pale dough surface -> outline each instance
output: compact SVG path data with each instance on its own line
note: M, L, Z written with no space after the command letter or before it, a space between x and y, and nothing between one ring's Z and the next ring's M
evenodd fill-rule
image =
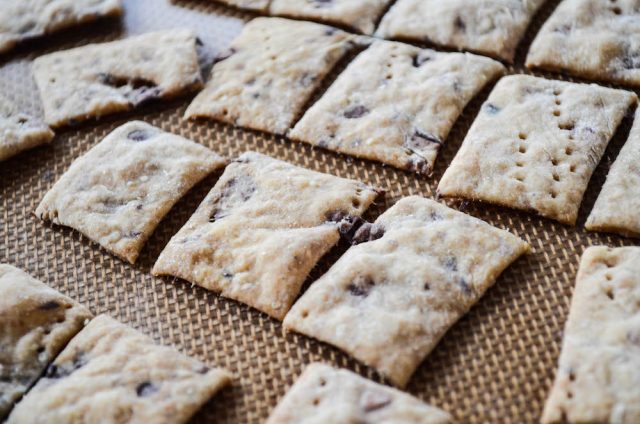
M640 0L564 0L545 23L532 44L528 54L526 65L531 68L539 68L566 72L581 77L608 81L640 87Z
M219 2L242 9L264 12L267 10L270 2L270 0L214 0Z
M303 373L272 412L266 424L321 424L325 423L340 424L366 423L389 424L453 424L453 419L447 412L429 405L414 397L395 389L373 382L345 369L337 369L321 363L312 363L306 367Z
M634 93L595 85L579 84L514 74L500 80L483 106L467 134L459 151L439 183L438 191L443 196L468 198L533 212L566 224L575 224L579 208L588 183L610 140L630 106L638 100Z
M445 142L450 130L468 102L489 82L495 79L504 72L504 67L494 60L470 54L458 53L439 53L432 50L424 50L405 44L383 41L377 41L353 61L328 90L308 111L289 134L291 138L336 151L382 162L403 169L423 174L430 174L441 145Z
M0 93L0 161L5 160L23 151L51 141L54 136L53 132L42 120L27 113L21 112L6 98Z
M196 47L196 36L188 29L173 29L160 32L154 32L106 43L87 45L38 57L33 63L34 76L40 92L45 112L45 121L54 128L80 121L134 108L152 100L169 98L201 88L202 82Z
M245 127L283 135L293 124L312 95L337 62L351 49L354 36L324 25L278 18L256 18L247 24L240 35L233 42L228 57L214 65L211 78L202 92L196 97L187 110L185 116L189 118L210 118Z
M559 364L554 383L546 403L542 419L542 423L597 423L636 424L640 422L640 247L610 248L599 246L588 248L583 254L579 269L568 319L565 329Z
M247 152L229 165L220 179L187 223L171 240L161 254L153 269L153 274L175 276L249 305L281 320L291 306L308 274L320 259L340 239L339 228L341 220L360 216L377 197L377 191L359 182L311 171L257 153Z
M371 366L398 386L403 387L417 367L432 350L450 327L470 309L510 264L529 249L528 244L512 234L426 198L412 196L401 200L378 218L368 230L370 239L349 249L327 273L312 285L295 304L284 320L286 328L337 346L365 364Z
M84 155L75 161L67 171L46 194L35 212L39 218L76 229L112 253L131 263L135 262L145 242L165 215L190 188L209 174L225 165L226 161L217 154L203 146L140 121L133 121L119 127Z
M48 368L44 375L15 408L9 417L7 424L29 423L34 424L68 423L139 424L174 424L185 423L206 402L223 387L230 383L231 375L223 369L209 367L197 360L186 356L169 347L157 345L147 336L105 315L100 315L90 322L69 344Z
M0 264L0 421L2 421L13 405L38 378L48 365L92 316L88 310L73 300L33 278L23 271L10 265Z

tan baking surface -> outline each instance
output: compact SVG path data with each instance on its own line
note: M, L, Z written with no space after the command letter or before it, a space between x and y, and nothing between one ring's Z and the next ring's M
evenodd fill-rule
M52 145L40 147L0 164L0 261L16 265L88 306L94 314L107 313L152 336L158 342L175 345L180 351L231 370L237 377L232 387L224 390L195 417L194 422L261 423L307 362L322 360L348 368L379 381L375 374L337 350L299 335L282 335L280 323L244 306L185 283L153 278L149 271L163 247L197 207L217 178L213 176L198 186L172 210L146 245L135 267L111 256L72 230L47 227L31 215L40 199L75 159L119 125L130 119L140 119L204 144L229 157L251 149L319 171L361 180L388 189L387 207L404 195L421 194L433 198L437 182L450 162L488 90L484 91L467 109L454 128L437 161L433 177L418 177L377 163L355 160L288 140L211 122L185 122L181 118L189 99L147 107L141 112L106 119L59 132ZM409 382L407 391L454 414L462 422L537 422L556 367L560 341L580 255L586 246L596 244L619 246L633 242L613 235L589 234L582 227L600 189L609 165L618 153L631 124L626 118L589 186L576 229L507 209L455 202L447 203L498 226L509 229L530 243L535 252L509 268L466 317L451 329ZM114 39L126 34L184 25L192 26L214 53L224 50L250 15L203 0L126 0L124 23L94 24L24 46L0 61L0 90L29 110L42 112L28 65L36 55L81 44ZM541 21L559 1L551 0L533 25L518 52L515 69L522 69L526 50ZM326 259L315 272L317 278L331 261Z

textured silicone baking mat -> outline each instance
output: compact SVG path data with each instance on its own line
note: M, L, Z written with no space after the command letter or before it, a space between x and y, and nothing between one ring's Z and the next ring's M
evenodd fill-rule
M371 162L357 160L272 136L212 122L185 122L181 117L190 98L148 107L139 111L60 131L52 145L40 147L0 164L0 260L20 267L91 308L94 313L107 313L162 342L209 363L227 367L236 377L233 384L203 408L193 422L261 423L307 362L321 360L351 369L380 382L377 375L336 349L295 334L283 335L280 323L249 308L182 281L153 278L149 270L169 238L182 226L218 178L212 176L193 189L166 217L148 243L135 267L111 256L73 230L41 224L31 213L44 194L75 159L102 139L108 132L130 119L140 119L199 142L231 158L246 150L254 150L316 170L359 180L387 189L387 198L371 211L373 217L403 196L416 193L433 198L437 182L452 159L489 89L468 106L448 139L431 178L420 177ZM582 227L609 169L628 133L631 121L628 116L608 149L589 186L576 229L507 209L463 202L447 203L498 226L512 231L529 242L535 251L509 268L466 317L454 326L413 376L407 391L452 413L459 421L473 423L500 422L526 423L537 421L553 376L580 253L591 244L617 246L633 243L618 236L586 233ZM0 60L0 90L28 110L40 112L39 98L30 71L30 62L40 54L83 44L120 38L128 34L179 26L193 27L206 45L206 57L224 50L252 15L202 0L125 0L125 19L93 24L27 44ZM531 39L558 1L551 0L529 29L511 72L524 72L522 64ZM340 254L340 246L315 269L310 281L321 274Z

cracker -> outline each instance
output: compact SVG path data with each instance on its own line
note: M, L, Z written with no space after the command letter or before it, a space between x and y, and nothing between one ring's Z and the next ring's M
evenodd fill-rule
M4 53L13 49L16 45L25 40L56 32L66 28L94 21L104 17L121 15L123 10L120 0L4 0L0 5L0 53Z
M17 423L135 423L174 424L187 422L192 415L219 390L230 382L231 376L227 371L216 368L211 369L199 361L183 355L172 348L157 345L147 336L104 315L100 315L90 322L70 343L47 369L44 375L15 408L9 417L8 424Z
M591 176L628 108L638 100L634 93L591 85L571 83L522 75L513 75L501 79L483 106L452 163L441 179L437 192L444 196L468 198L534 212L566 224L575 225L579 207Z
M284 320L284 327L339 347L361 362L374 368L397 386L404 386L417 367L432 350L450 327L477 302L505 268L530 248L526 243L508 232L428 199L412 196L401 200L378 218L374 224L362 226L354 236L357 245L349 249L327 273L312 285L295 304Z
M0 161L5 160L21 152L45 143L49 143L53 138L54 134L51 130L42 120L27 113L22 112L6 98L0 94Z
M640 87L640 3L636 0L605 1L599 0L565 0L557 8L541 29L531 46L526 61L528 67L564 72L586 78L608 81Z
M558 370L543 413L542 423L620 423L634 424L640 421L640 247L627 247L612 249L600 246L588 248L582 256L568 319L565 329Z
M268 8L270 0L215 0L221 3L241 9L262 12L266 12Z
M278 18L256 18L247 24L238 38L231 45L230 56L214 65L211 78L206 87L195 99L187 109L185 116L189 118L210 118L245 127L283 135L299 116L307 102L336 63L350 50L354 36L327 26Z
M337 369L321 363L311 363L306 369L273 411L266 424L347 423L370 423L441 424L452 423L453 419L447 412L429 405L414 397L395 389L375 383L345 369Z
M92 315L88 310L73 300L31 277L25 272L10 265L0 264L0 421L4 420L14 404L39 377L48 365L76 333L82 329L86 320L90 319Z
M225 160L212 151L194 142L166 132L140 121L133 121L119 127L83 156L75 161L68 170L44 197L35 213L39 218L61 225L72 227L117 256L131 263L135 262L144 244L164 216L191 187L215 170L224 166Z
M384 38L405 39L422 42L426 40L431 43L451 48L467 50L495 57L512 63L517 47L533 17L545 0L474 0L399 0L384 17L376 34Z
M45 120L53 128L117 112L129 110L155 99L167 99L200 88L202 83L196 48L196 37L190 30L174 29L161 32L150 33L107 43L88 45L39 57L33 63L34 76L44 104Z
M178 277L249 305L278 319L282 319L292 304L308 274L316 264L339 240L341 229L347 230L376 198L378 192L362 183L308 170L249 151L228 166L220 179L185 226L173 237L161 254L152 271L154 275L169 275Z
M348 27L365 34L372 34L379 19L386 9L392 0L315 0L308 1L292 0L271 0L270 13L275 15L286 16L301 19L317 20L331 24Z
M488 83L504 72L504 67L499 63L490 59L469 54L455 53L440 53L394 42L378 41L354 60L329 89L307 112L290 133L291 138L336 151L382 162L403 169L430 175L440 147L447 137L453 125L469 101Z
M640 218L638 214L640 207L640 110L638 110L628 139L611 168L600 194L585 224L586 230L613 232L635 237L640 237Z

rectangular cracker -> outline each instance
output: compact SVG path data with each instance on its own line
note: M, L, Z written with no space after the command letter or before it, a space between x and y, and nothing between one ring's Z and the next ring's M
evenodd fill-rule
M392 423L415 424L445 424L454 423L451 415L441 409L431 406L412 396L396 389L373 382L345 369L337 369L321 363L313 363L309 365L273 411L265 424L354 423Z
M350 227L375 199L379 192L363 183L307 170L254 152L247 152L229 165L220 179L184 227L171 239L154 266L152 274L175 276L251 306L281 320L291 306L308 274L316 264L339 240L341 230L347 233Z
M310 98L333 67L350 49L355 38L345 32L319 24L276 18L256 18L247 24L240 35L232 44L229 56L214 65L211 78L204 89L188 107L185 116L189 118L210 118L245 127L283 135L293 124Z
M640 237L640 217L638 213L640 209L640 108L636 112L633 126L630 132L629 137L611 168L597 200L585 224L586 229L592 231L599 231L614 232L634 237Z
M154 99L168 99L202 87L202 81L196 48L196 36L188 29L173 29L168 31L149 33L112 42L88 45L38 57L33 64L34 76L44 104L45 120L53 128L117 112L130 110Z
M269 9L270 14L308 20L315 20L327 23L351 28L361 33L369 35L373 33L377 22L392 0L314 0L310 1L290 0L272 0Z
M640 247L627 247L614 249L599 246L588 248L583 254L578 273L555 380L546 403L542 419L542 423L623 423L634 424L640 421Z
M105 17L122 15L123 9L120 0L3 0L0 6L0 54L12 50L16 45L25 40L38 37Z
M469 54L455 53L441 53L394 42L378 41L357 57L338 78L323 96L305 114L290 133L291 138L336 151L382 162L403 169L430 175L439 150L447 137L453 125L469 101L489 82L501 75L505 69L500 63L490 59Z
M80 304L33 278L23 271L10 265L0 264L0 421L4 420L14 404L40 376L49 364L92 316L90 312Z
M482 221L425 198L413 196L403 199L379 217L374 224L365 224L355 233L354 242L359 244L350 248L326 274L313 284L294 305L284 320L284 327L338 347L363 363L374 368L397 386L404 387L418 366L433 349L449 328L476 303L504 269L529 249L527 243L506 231L493 227Z
M0 161L5 160L21 152L42 144L48 143L53 139L54 135L53 131L40 119L30 114L19 111L18 108L5 97L0 94Z
M634 93L597 86L544 79L525 75L512 75L500 80L485 103L471 127L459 151L439 183L438 191L442 196L467 198L538 213L542 216L574 226L583 196L591 176L602 156L608 143L630 106L638 100Z
M230 6L236 7L240 9L256 11L261 12L266 12L268 8L270 0L213 0Z
M197 360L186 356L169 347L156 345L151 338L105 315L100 315L90 322L69 344L53 363L47 369L44 375L15 408L9 417L7 424L33 422L33 417L37 417L37 423L135 423L173 424L184 423L216 393L230 382L231 375L223 369L209 367Z
M532 19L545 0L445 0L398 0L384 17L375 34L384 38L405 39L422 42L427 41L436 45L471 51L497 58L512 63L517 47Z
M83 156L76 160L62 177L46 194L35 212L39 218L61 225L72 227L113 254L131 263L135 262L144 244L164 216L189 189L209 174L225 165L225 159L203 146L140 121L132 121L117 128Z
M530 68L538 68L567 73L581 77L625 84L640 88L640 3L636 0L563 0L538 33L530 48L525 64Z

